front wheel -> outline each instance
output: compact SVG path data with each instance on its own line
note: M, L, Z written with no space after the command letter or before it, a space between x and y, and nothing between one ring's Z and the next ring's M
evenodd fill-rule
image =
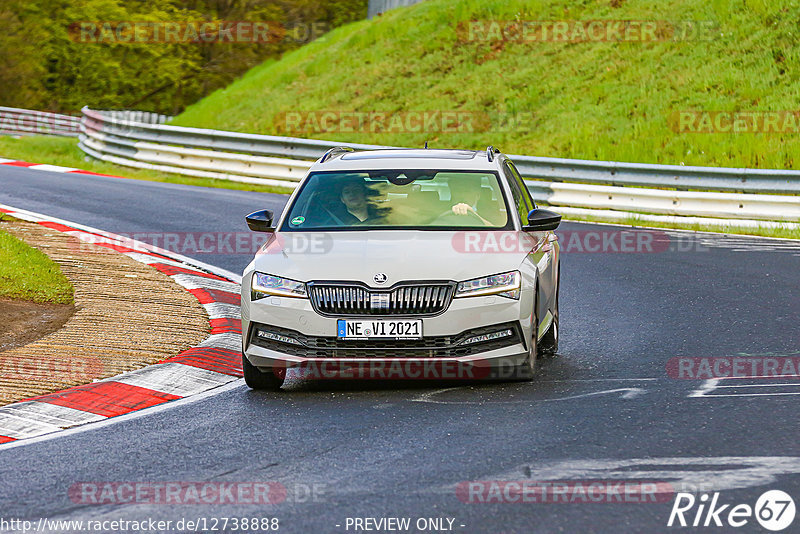
M520 380L529 381L533 379L536 370L538 353L539 353L537 338L538 338L538 292L537 292L535 305L534 306L532 335L529 344L529 351L525 360L515 368L515 377Z
M539 344L539 354L543 357L554 357L558 351L559 331L558 306L556 300L556 307L553 314L553 319L551 324L547 331L542 338Z
M560 268L559 266L558 284L556 289L556 293L553 314L553 320L548 330L544 335L539 344L539 354L543 357L553 357L557 354L559 343L559 302L560 280Z
M249 362L246 356L242 353L242 363L244 379L249 388L256 390L279 391L284 382L284 376L275 370L267 372L263 372Z

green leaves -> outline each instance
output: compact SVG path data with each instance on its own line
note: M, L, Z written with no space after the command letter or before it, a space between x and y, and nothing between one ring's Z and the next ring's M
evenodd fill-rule
M249 2L231 2L179 0L124 1L120 0L83 0L79 4L63 0L6 0L0 8L0 26L5 29L0 38L0 104L5 105L74 113L84 106L109 109L136 109L174 114L213 91L227 85L250 68L268 59L300 46L311 37L342 23L365 17L367 1L347 2L343 0L256 0ZM141 38L124 29L138 23L151 23L163 28L166 23L190 24L190 30L206 22L224 22L267 22L274 32L258 42L187 42L183 39Z

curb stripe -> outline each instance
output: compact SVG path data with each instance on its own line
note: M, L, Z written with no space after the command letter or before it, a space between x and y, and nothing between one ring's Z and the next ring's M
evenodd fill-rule
M73 172L79 169L66 167L47 164L37 164L29 167L30 169L35 170L52 172L67 173Z
M14 404L6 407L7 411L13 415L22 418L30 418L44 423L63 428L80 424L102 420L105 417L71 408L37 401L28 401Z
M143 251L132 252L126 253L126 255L137 261L151 266L154 264L158 263L180 267L185 267L185 265L179 262L170 260L156 255L152 253L148 253ZM174 276L172 280L175 280Z
M57 431L60 427L32 419L16 416L12 414L7 414L0 422L0 433L5 437L12 439L22 439L39 436Z
M232 351L237 351L241 350L242 343L241 342L241 335L232 333L222 333L218 334L212 334L197 346L201 348L219 348Z
M221 373L234 377L239 378L243 376L241 365L241 350L233 351L225 349L209 348L193 348L182 352L176 356L164 360L163 363L171 362L180 363L187 365Z
M37 165L34 163L30 163L22 161L12 161L4 163L3 162L4 165L20 167L29 167Z
M237 380L242 376L241 349L240 286L229 279L237 275L168 251L115 234L31 212L0 205L0 211L72 236L83 241L117 251L141 263L149 265L167 275L195 296L208 313L212 333L197 346L183 351L156 364L92 383L28 399L0 408L0 444L40 436L79 425L96 422L206 392ZM39 167L33 170L50 170L54 172L71 172ZM222 276L212 271L218 271L226 275Z
M157 364L114 378L113 382L129 385L157 392L173 395L177 398L190 396L227 383L236 378L196 367L183 365L173 362L169 363Z
M179 396L114 381L100 382L72 388L65 391L31 399L92 413L106 417L113 417L180 398Z
M209 304L215 302L226 304L230 304L238 306L240 305L241 297L239 293L231 293L224 291L209 289L198 288L196 289L191 289L188 291L195 296L201 304Z
M73 174L81 174L94 176L124 179L123 177L111 175L78 169L48 164L39 164L10 159L0 158L0 165L5 165L21 167L25 167L33 170L49 172Z
M220 303L214 302L215 303L202 304L211 319L217 319L221 318L228 319L236 319L240 318L240 307L236 305Z
M55 230L66 233L75 231L74 229L62 224L57 223L55 222L43 221L38 223L42 226Z
M222 291L232 293L239 293L240 289L239 284L228 281L219 281L187 274L177 274L172 277L177 283L189 290L194 289L209 289Z
M225 278L209 273L199 271L188 268L175 266L162 263L155 263L150 265L168 276L172 276L176 274L190 274L196 276L200 276L215 280L229 282ZM131 248L127 251L135 252Z
M232 333L237 333L241 335L241 331L242 327L240 319L228 318L215 318L210 320L211 328L211 334L231 332Z
M81 174L94 176L114 178L125 179L124 177L99 173L83 170L73 170L71 171L66 171L67 173L72 174Z
M157 263L163 263L186 268L186 264L181 263L167 259L160 253L155 251L141 250L120 244L121 241L136 246L136 241L122 237L112 238L82 231L78 231L71 229L64 232L87 243L102 247L105 247L127 255L133 259L151 266Z

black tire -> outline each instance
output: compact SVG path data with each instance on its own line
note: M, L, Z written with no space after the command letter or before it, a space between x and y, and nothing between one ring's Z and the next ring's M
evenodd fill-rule
M263 372L251 364L243 353L242 358L243 375L247 386L255 390L279 391L284 382L284 374L274 370L270 372Z
M533 330L531 338L529 341L529 351L525 361L518 365L514 370L514 378L518 380L527 381L531 381L535 374L537 365L538 353L538 344L537 340L538 334L538 310L539 296L537 291L533 314Z
M553 357L557 354L559 343L559 303L560 281L560 265L559 267L554 310L552 311L553 315L553 320L550 327L539 343L539 356L544 357Z

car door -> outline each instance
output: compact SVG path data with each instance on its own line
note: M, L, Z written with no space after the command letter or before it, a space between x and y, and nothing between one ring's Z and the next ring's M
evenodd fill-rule
M552 318L552 312L555 308L558 250L557 239L554 232L534 232L527 235L536 240L537 244L528 255L530 260L537 268L539 275L539 301L538 316L540 325L547 326ZM504 165L504 170L521 220L523 224L527 223L527 214L536 207L535 203L519 173L512 163L508 161Z

